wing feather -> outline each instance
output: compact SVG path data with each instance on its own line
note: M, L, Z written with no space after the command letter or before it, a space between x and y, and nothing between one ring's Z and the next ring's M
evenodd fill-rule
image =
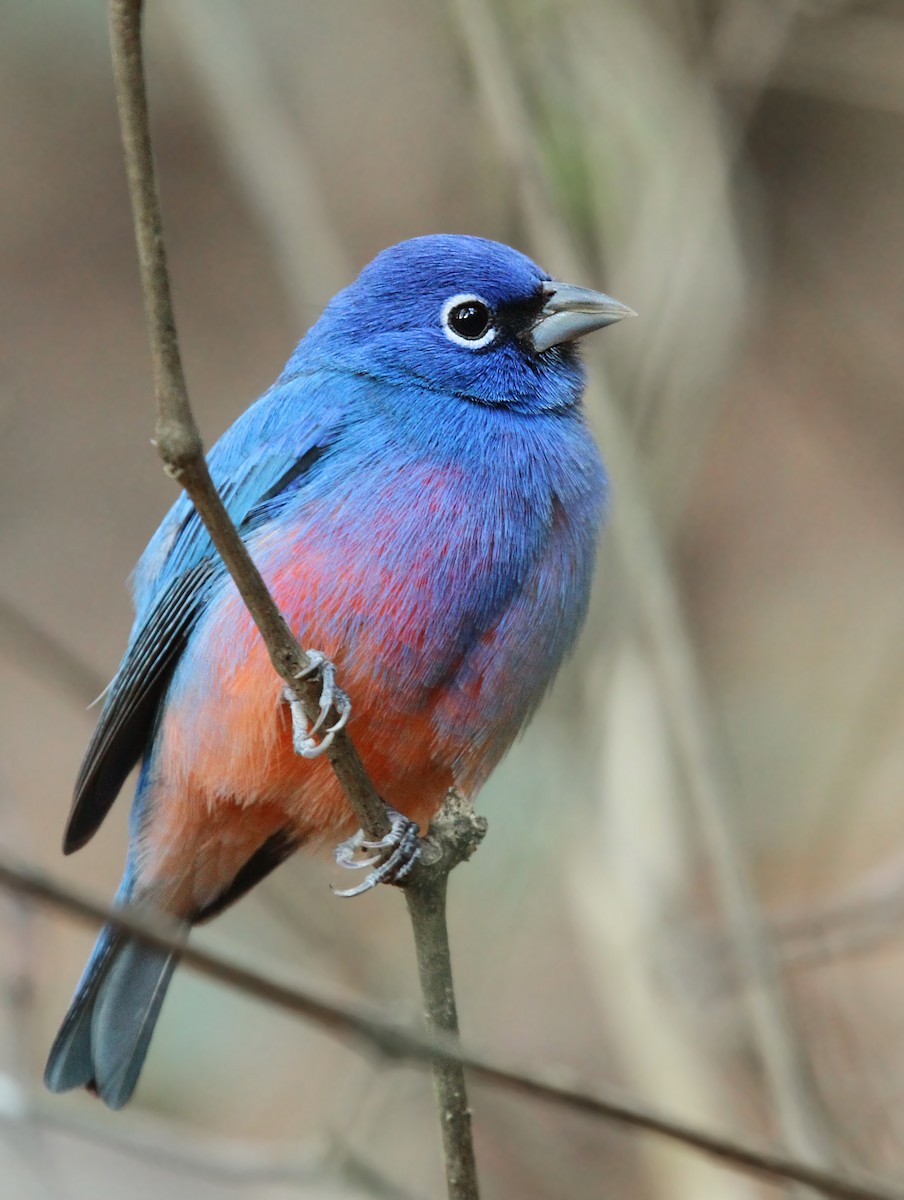
M173 582L128 650L107 697L107 701L86 752L75 786L74 797L64 836L63 850L68 854L82 847L95 834L131 771L143 754L162 694L191 629L204 606L208 588L216 572L213 562L207 558Z
M78 776L63 843L65 854L80 848L93 836L111 807L128 774L145 753L153 737L161 701L186 642L226 571L190 501L183 493L154 535L137 567L133 581L137 615L127 651L109 691ZM315 466L328 451L343 427L343 403L332 396L329 403L316 403L324 380L284 378L241 416L212 449L207 461L232 519L244 537L275 516L288 497L309 483Z

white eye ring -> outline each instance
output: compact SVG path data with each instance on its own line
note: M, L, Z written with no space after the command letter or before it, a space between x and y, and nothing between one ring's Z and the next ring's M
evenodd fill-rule
M496 336L496 329L494 324L490 323L485 332L478 338L468 338L458 333L450 326L449 319L451 314L455 309L463 304L471 303L478 304L486 309L491 322L493 318L492 307L479 295L466 293L453 295L443 305L440 317L443 330L449 340L456 344L472 350L480 349L493 341Z

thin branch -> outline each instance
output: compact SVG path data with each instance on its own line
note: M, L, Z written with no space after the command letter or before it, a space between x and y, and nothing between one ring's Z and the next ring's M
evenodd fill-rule
M158 406L155 442L166 471L186 490L262 635L275 670L301 697L312 723L318 715L319 687L314 677L301 678L311 665L269 593L214 486L207 467L202 441L190 406L179 349L170 286L161 213L154 172L141 44L142 0L110 0L110 19L114 77L139 259ZM390 831L386 811L346 732L341 730L326 753L363 830L377 840Z
M375 1006L329 994L309 984L303 988L238 964L231 958L185 943L166 926L128 908L113 909L48 876L0 855L0 886L93 924L108 923L150 946L180 955L187 966L231 988L313 1022L336 1037L353 1036L390 1059L420 1063L459 1063L482 1082L626 1128L651 1133L705 1154L725 1165L775 1183L801 1183L838 1200L904 1200L904 1190L885 1183L852 1179L691 1125L612 1092L589 1091L572 1082L569 1073L560 1070L533 1074L501 1063L477 1052L462 1049L457 1040L407 1027L387 1017Z
M486 820L475 817L472 809L453 792L430 831L445 827L444 832L449 845L456 847L456 852L446 856L442 873L434 872L425 884L417 879L405 891L414 934L428 1032L453 1038L457 1044L459 1031L446 918L446 891L449 872L476 849L486 832ZM450 1196L478 1199L478 1183L463 1065L460 1061L433 1060L433 1078L440 1119Z
M156 443L166 471L185 489L230 573L266 645L275 670L300 697L310 722L317 719L320 687L314 677L303 678L311 665L283 618L229 516L209 474L202 443L189 402L178 343L166 257L162 218L154 171L141 40L142 0L109 0L114 78L153 362L158 409ZM432 828L431 857L425 852L405 880L421 979L438 980L436 990L424 991L424 1001L429 1023L456 1033L437 997L453 990L445 917L446 884L449 870L472 853L485 829L471 812L469 819ZM442 1124L449 1200L477 1200L477 1179L464 1079L454 1093L443 1082L449 1073L436 1065L437 1091L443 1101ZM362 828L374 839L380 840L391 829L386 810L347 733L341 730L327 750L328 759ZM438 937L435 947L424 939ZM450 1140L448 1129L454 1128L454 1144Z

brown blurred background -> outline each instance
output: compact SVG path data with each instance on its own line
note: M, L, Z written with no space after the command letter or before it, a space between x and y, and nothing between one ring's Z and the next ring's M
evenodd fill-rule
M440 229L498 237L534 254L552 273L612 292L641 316L600 339L588 403L615 478L614 514L585 638L546 706L480 797L491 831L482 851L453 880L451 914L463 1031L468 1040L524 1065L569 1067L589 1086L614 1084L672 1113L824 1164L904 1179L904 647L904 452L902 256L904 252L904 18L897 3L759 0L339 0L330 3L147 0L152 109L182 344L195 410L209 442L266 386L324 302L385 244ZM153 454L150 372L100 0L2 0L0 48L0 847L104 897L113 893L123 861L126 797L89 848L65 861L58 850L73 777L94 720L86 704L115 670L130 626L127 574L174 495ZM84 1096L45 1097L38 1086L44 1055L93 939L84 928L0 899L0 1196L20 1198L433 1197L443 1193L429 1079L371 1057L180 971L131 1109L115 1117ZM478 1087L472 1099L486 1197L595 1196L660 1200L767 1195L765 1188L677 1150ZM418 1011L408 924L394 892L342 904L330 895L330 864L295 860L198 940L376 998L406 1015ZM775 984L757 930L760 909L780 972Z

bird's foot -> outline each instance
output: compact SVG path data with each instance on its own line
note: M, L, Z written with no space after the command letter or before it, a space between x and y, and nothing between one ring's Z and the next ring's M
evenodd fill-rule
M321 651L310 649L305 652L311 664L296 676L300 680L316 673L320 677L321 689L319 704L319 714L314 724L310 726L301 701L292 688L284 687L283 696L290 706L292 721L293 746L297 755L307 758L314 758L325 752L331 744L337 732L344 728L350 717L352 708L350 698L335 682L335 666ZM328 715L333 708L339 716L331 726L324 727ZM322 731L322 736L318 742L316 735Z
M351 897L359 895L382 883L397 884L403 881L421 855L421 850L417 824L405 816L387 807L387 812L391 825L390 831L379 841L367 840L363 829L338 845L334 852L335 861L342 867L348 869L358 869L373 868L361 884L351 889L335 892L339 897ZM355 857L358 851L373 851L374 853L362 859Z

